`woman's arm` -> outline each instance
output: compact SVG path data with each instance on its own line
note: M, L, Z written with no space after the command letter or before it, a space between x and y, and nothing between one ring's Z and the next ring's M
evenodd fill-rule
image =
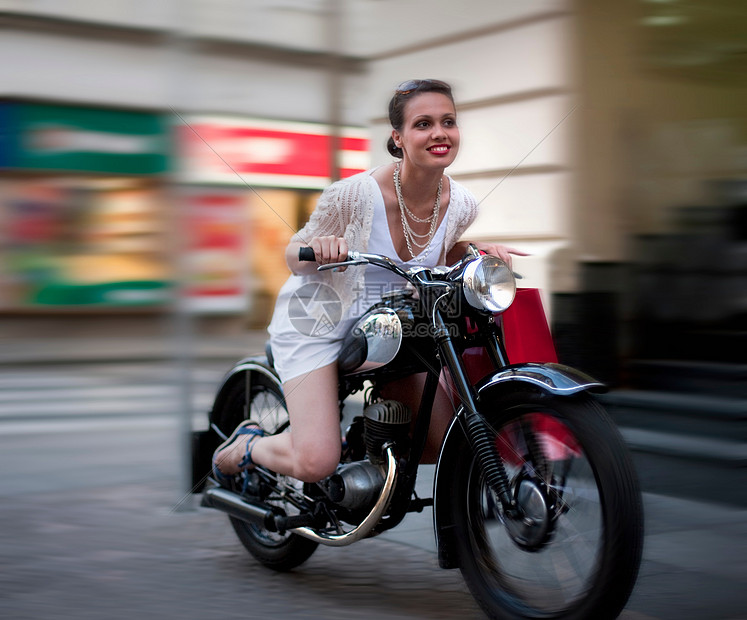
M324 190L318 201L316 206L305 226L291 238L285 253L286 262L292 273L296 275L309 275L315 273L319 265L334 262L340 262L347 259L348 246L346 240L342 236L345 229L346 220L343 214L349 183L342 181L333 184ZM316 262L304 261L299 261L298 255L300 247L311 246L316 256Z

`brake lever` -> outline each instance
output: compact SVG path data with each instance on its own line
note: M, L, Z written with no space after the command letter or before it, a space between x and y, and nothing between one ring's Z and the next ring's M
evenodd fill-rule
M335 263L330 263L323 265L317 266L317 271L323 271L332 269L336 269L342 267L362 265L366 265L370 262L366 259L357 259Z

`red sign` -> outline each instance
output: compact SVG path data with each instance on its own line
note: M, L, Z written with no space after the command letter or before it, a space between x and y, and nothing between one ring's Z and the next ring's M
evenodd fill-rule
M245 257L246 245L245 232L247 228L244 199L241 194L227 193L232 190L200 192L187 197L188 246L186 260L189 275L186 295L195 310L244 310L248 301Z
M189 118L186 124L179 129L186 181L321 189L330 183L330 159L332 140L326 126L313 124L232 119L199 116ZM364 129L344 128L338 144L341 177L346 177L366 170L369 166L369 139Z

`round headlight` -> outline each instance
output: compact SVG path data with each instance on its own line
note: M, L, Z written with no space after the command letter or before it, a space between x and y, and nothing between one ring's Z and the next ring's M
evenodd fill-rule
M498 257L487 255L483 255L470 262L465 268L463 278L464 293L468 303L475 308L495 313L503 312L510 306L514 299L516 291L516 285L513 273L506 263Z

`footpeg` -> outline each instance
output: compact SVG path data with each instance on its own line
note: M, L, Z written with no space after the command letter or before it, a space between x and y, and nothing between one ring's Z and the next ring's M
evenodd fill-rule
M274 516L274 522L278 533L282 535L288 530L300 527L311 527L317 524L317 519L311 513L303 513L298 515L284 516L278 515Z

